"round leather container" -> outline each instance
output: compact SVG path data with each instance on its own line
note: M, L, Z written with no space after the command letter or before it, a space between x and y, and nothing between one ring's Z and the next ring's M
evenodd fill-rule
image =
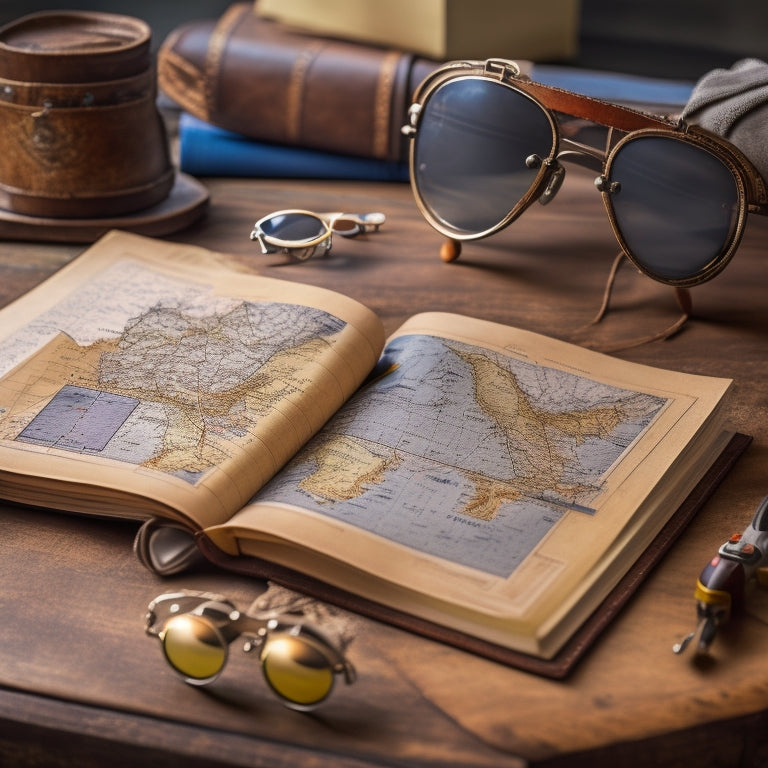
M150 53L151 32L143 21L114 13L61 11L30 14L0 29L0 208L31 216L73 218L116 216L150 207L167 197L175 181L165 128L156 105L156 76Z

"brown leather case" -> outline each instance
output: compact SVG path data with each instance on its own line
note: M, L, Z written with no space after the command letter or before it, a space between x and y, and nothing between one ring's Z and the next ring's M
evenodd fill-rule
M150 29L143 21L115 14L70 11L33 13L0 29L0 208L17 214L37 217L76 218L113 216L144 209L165 200L175 183L164 125L156 106L156 79L150 56Z
M161 89L184 109L199 118L252 139L398 162L407 158L406 143L399 130L407 121L407 112L415 87L439 63L402 52L303 34L256 15L250 2L233 4L217 22L194 22L180 27L169 35L158 52L158 80Z

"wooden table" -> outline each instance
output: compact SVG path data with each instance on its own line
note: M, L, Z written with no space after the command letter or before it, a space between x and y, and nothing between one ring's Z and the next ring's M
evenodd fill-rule
M756 594L747 615L715 641L715 662L704 670L673 654L672 646L694 623L693 585L700 570L724 539L744 526L768 489L768 304L766 294L768 220L753 219L733 263L718 279L693 291L696 316L678 337L617 353L630 359L691 372L734 377L736 384L729 412L735 428L754 436L754 443L665 559L567 680L559 682L539 678L351 614L341 616L356 637L349 653L360 674L356 686L339 688L331 702L311 716L287 711L272 698L252 661L237 651L221 681L207 691L185 687L165 666L155 642L143 634L143 615L148 601L167 588L186 587L223 591L246 607L265 585L208 568L162 581L140 567L130 548L137 525L0 506L0 757L1 765L328 766L408 765L413 766L686 766L763 765L768 757L768 595ZM595 314L616 245L590 174L572 170L556 201L545 209L536 205L504 233L484 243L467 246L460 260L448 265L439 259L440 238L421 220L407 185L210 179L211 206L205 220L169 238L226 252L266 275L331 287L369 304L392 332L408 315L421 310L452 310L568 339ZM248 238L253 220L286 206L321 210L384 211L389 219L380 233L352 241L338 240L331 257L298 265L260 254ZM661 328L677 315L671 291L625 268L620 274L611 312L589 338L611 340ZM84 246L0 242L0 303L7 303L75 257Z

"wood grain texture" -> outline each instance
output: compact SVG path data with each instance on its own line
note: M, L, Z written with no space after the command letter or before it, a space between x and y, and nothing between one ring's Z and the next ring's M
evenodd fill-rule
M692 592L697 574L725 538L744 527L768 488L768 403L766 397L768 310L764 289L768 221L754 218L732 263L717 280L693 290L694 318L677 337L618 353L629 359L688 372L733 377L736 383L729 411L734 428L754 436L753 445L639 592L564 683L541 679L351 614L343 616L355 638L349 653L360 674L356 686L338 689L329 705L310 716L288 712L272 699L252 661L234 648L227 672L210 691L191 690L171 675L141 623L146 605L159 592L180 586L220 590L246 606L265 585L210 569L162 581L141 569L130 550L135 525L3 506L0 515L0 763L12 765L103 765L106 754L113 764L351 766L374 765L473 766L651 765L689 766L756 765L768 754L768 593L756 593L747 614L715 641L715 664L702 671L671 652L672 644L691 629L695 616ZM571 170L557 200L546 208L536 205L506 231L487 242L465 245L460 259L447 265L438 256L442 239L423 222L405 185L210 179L210 208L204 220L169 238L229 253L238 265L267 275L334 288L363 302L379 313L389 333L413 312L447 309L568 339L596 313L616 246L590 174ZM293 207L321 210L383 211L389 219L379 233L353 240L337 239L329 258L299 264L260 254L248 237L253 222L270 211ZM677 317L672 292L626 268L621 270L611 310L603 322L578 338L605 342L658 330ZM83 246L3 242L0 246L0 303L5 304L78 255Z

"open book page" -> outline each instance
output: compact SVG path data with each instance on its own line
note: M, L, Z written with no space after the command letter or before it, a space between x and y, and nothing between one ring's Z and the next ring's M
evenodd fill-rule
M110 233L48 281L0 313L0 484L4 498L84 512L137 516L160 513L202 528L225 520L285 463L359 386L376 363L385 337L377 316L354 301L330 291L247 274L207 250L116 232Z
M486 639L537 654L553 653L573 620L613 586L693 487L723 446L717 409L731 382L640 366L531 333L464 317L432 313L412 317L389 341L379 365L382 376L365 387L340 410L321 433L228 524L206 532L216 545L232 554L245 553L293 567L345 589L441 623L449 616L454 627L476 633L479 622Z

